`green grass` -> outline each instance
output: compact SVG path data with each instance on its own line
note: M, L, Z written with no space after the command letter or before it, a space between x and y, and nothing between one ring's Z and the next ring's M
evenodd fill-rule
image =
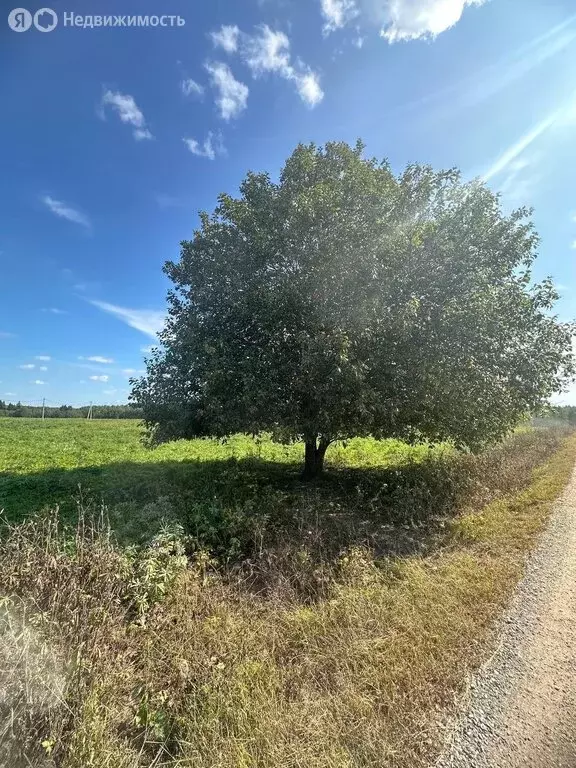
M238 555L231 567L222 567L204 550L181 557L187 540L167 534L142 548L121 548L104 525L83 519L71 537L54 517L31 518L6 530L0 540L0 664L5 671L5 699L10 707L10 733L0 746L1 765L42 765L47 750L61 768L350 768L426 768L433 763L468 673L485 658L493 625L521 576L525 558L574 466L576 439L557 431L525 432L477 457L360 440L353 453L341 453L325 481L306 489L296 482L296 451L239 437L224 446L208 441L169 445L151 453L138 446L134 426L107 423L46 425L21 423L9 429L19 438L1 448L12 464L6 480L21 503L38 491L37 478L85 478L84 472L98 465L100 489L114 498L135 478L152 471L165 502L153 502L169 515L176 510L191 531L209 523L219 529L209 540L214 545L227 529L252 541L248 558ZM132 513L135 526L147 528L145 505L121 501L118 508ZM30 476L23 459L27 451L36 464ZM370 466L356 466L363 451ZM243 496L236 506L228 499L234 494ZM67 489L50 486L45 491L60 493Z
M179 522L194 532L198 515L205 517L235 516L239 508L255 516L269 514L271 506L278 512L279 497L307 492L299 482L303 450L301 445L278 445L265 436L254 439L243 435L233 436L226 441L203 439L173 442L151 449L142 444L142 427L135 421L4 419L0 421L0 509L9 520L15 521L33 512L59 506L65 517L72 517L78 502L106 505L120 532L129 537L151 536L165 518ZM395 440L353 439L346 444L331 445L327 457L327 471L371 469L400 467L449 452L449 447L410 446ZM129 524L137 515L138 521L132 531Z
M148 464L166 461L201 462L254 458L299 466L303 458L302 444L281 445L263 437L255 439L242 435L235 435L225 441L202 439L172 442L153 449L148 448L141 442L142 426L135 420L106 420L56 419L43 421L36 419L2 419L0 423L0 471L26 475L55 468L72 470L127 461L139 464ZM423 445L410 447L398 440L378 440L357 438L347 442L346 446L340 443L331 446L327 455L328 466L366 467L396 464L422 457L439 449Z

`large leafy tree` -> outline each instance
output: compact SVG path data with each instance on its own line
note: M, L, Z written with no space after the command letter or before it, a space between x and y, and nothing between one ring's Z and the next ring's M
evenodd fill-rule
M362 144L329 143L324 147L299 145L288 159L277 183L264 173L248 173L236 198L223 193L213 214L201 213L201 224L191 241L182 241L180 262L164 265L175 287L169 294L169 316L158 348L147 363L147 376L134 382L133 399L142 407L153 441L268 430L277 439L305 441L305 476L312 477L322 470L325 451L331 441L355 436L398 437L409 440L449 440L473 448L502 437L524 414L560 388L572 371L571 327L561 323L550 313L557 296L550 281L533 285L530 272L539 240L524 208L505 216L498 197L480 182L463 183L455 170L437 171L428 166L412 165L396 177L387 163L364 158Z

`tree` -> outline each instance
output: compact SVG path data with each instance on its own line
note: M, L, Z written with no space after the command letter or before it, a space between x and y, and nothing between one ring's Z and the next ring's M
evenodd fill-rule
M397 437L408 440L453 440L457 445L475 448L504 436L525 412L559 389L572 372L571 326L559 322L550 312L557 297L550 279L533 286L530 271L539 241L525 208L504 216L498 197L479 181L464 184L455 170L435 171L429 166L411 165L397 178L387 163L363 158L363 144L328 143L325 147L299 145L287 161L276 183L265 173L247 173L237 199L223 193L213 214L202 213L193 240L181 242L181 260L163 268L175 286L169 293L169 314L159 347L147 362L147 376L133 382L132 399L142 407L152 441L268 431L279 441L305 441L305 477L313 477L322 470L325 452L332 441L356 436Z

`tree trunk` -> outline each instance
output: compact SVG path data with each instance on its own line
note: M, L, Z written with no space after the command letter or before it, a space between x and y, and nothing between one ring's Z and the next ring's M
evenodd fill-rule
M324 466L324 460L326 451L330 444L330 440L322 437L317 445L317 438L305 441L305 460L304 469L302 475L302 479L307 481L312 480L322 474Z

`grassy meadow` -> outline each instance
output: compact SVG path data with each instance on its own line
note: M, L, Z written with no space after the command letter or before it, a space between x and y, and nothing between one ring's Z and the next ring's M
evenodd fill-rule
M140 541L156 533L163 521L182 524L188 531L210 539L210 529L216 534L222 518L251 518L260 520L290 506L309 491L299 483L303 453L302 445L279 445L264 437L234 436L225 441L205 439L173 442L151 449L143 445L141 425L137 421L2 419L0 423L0 509L9 520L14 521L46 508L59 507L64 519L73 519L79 503L92 507L105 505L120 537ZM399 468L450 453L449 446L409 446L396 440L355 439L330 447L327 458L328 470L336 470L336 488L330 490L330 480L321 496L346 495L345 485L356 472L392 472ZM222 519L223 536L232 528Z
M396 441L355 440L329 448L326 477L309 486L299 481L302 446L278 446L267 440L236 436L225 443L207 440L172 443L150 451L139 442L139 426L132 422L41 421L0 420L0 506L7 521L0 542L0 669L5 695L0 707L6 724L0 734L0 764L46 768L369 768L427 768L438 754L467 673L486 657L493 625L521 575L525 558L576 460L576 437L561 429L525 430L478 456L461 454L445 446L410 447Z

